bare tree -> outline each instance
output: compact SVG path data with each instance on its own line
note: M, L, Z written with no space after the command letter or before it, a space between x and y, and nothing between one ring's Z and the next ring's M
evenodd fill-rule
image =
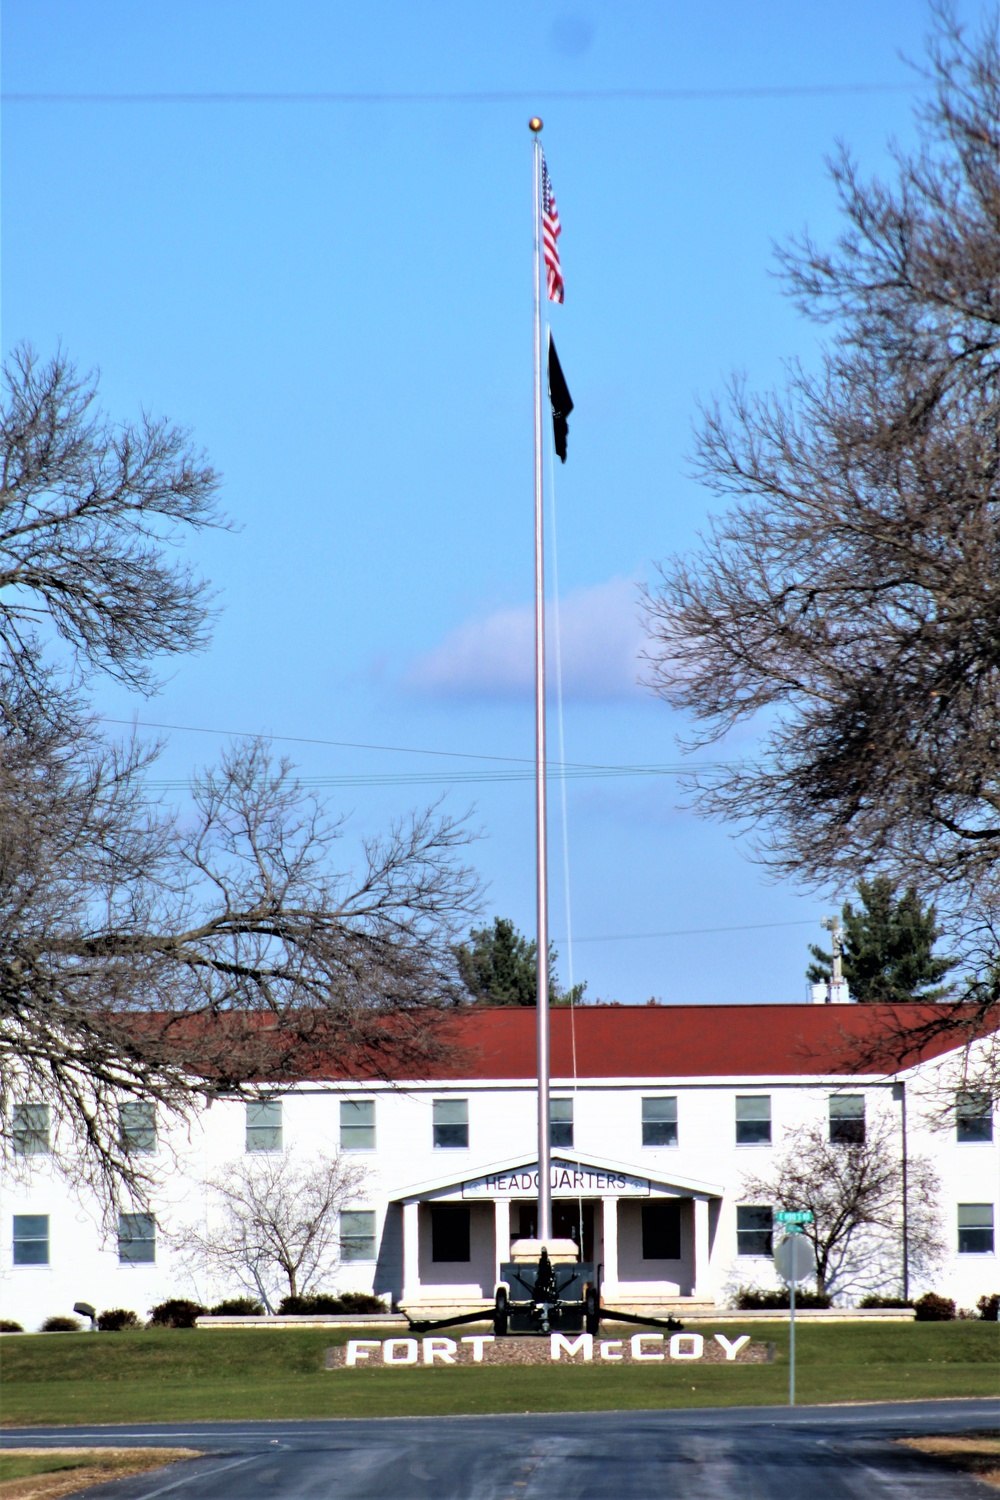
M259 742L238 745L193 784L193 810L180 816L150 800L145 781L152 753L136 744L116 748L76 724L55 727L42 717L36 733L0 733L0 1092L5 1145L10 1146L13 1105L44 1099L55 1112L60 1155L117 1199L120 1185L141 1196L148 1189L147 1161L124 1148L118 1120L122 1099L141 1098L175 1114L208 1095L296 1077L306 1065L349 1066L373 1076L437 1052L432 1010L458 992L453 943L477 904L477 880L455 857L468 838L461 825L433 809L392 826L383 837L365 842L359 868L338 870L334 854L344 831Z
M209 1198L206 1221L185 1227L178 1240L191 1260L214 1276L231 1277L262 1301L270 1311L283 1281L290 1296L306 1296L336 1271L341 1259L340 1214L358 1199L366 1174L361 1164L321 1154L298 1162L287 1152L236 1161L207 1181Z
M0 434L0 646L8 664L31 681L39 658L31 648L44 627L52 627L85 675L100 669L145 692L153 685L152 658L187 653L207 645L210 614L207 588L186 563L168 560L167 550L180 544L183 533L223 524L216 506L219 478L181 429L145 414L138 423L112 423L97 407L97 378L81 376L64 354L42 363L28 345L20 345L4 366Z
M779 255L788 290L804 313L831 332L815 374L793 363L784 392L755 395L737 378L726 402L707 409L699 437L698 472L726 505L695 555L670 562L648 600L653 687L697 724L689 748L719 742L736 723L761 715L763 753L694 775L695 798L702 811L750 829L758 855L781 874L842 888L880 873L935 897L943 914L962 921L974 903L987 915L1000 907L1000 594L996 586L1000 539L1000 41L995 17L975 40L968 41L949 9L941 8L929 50L933 99L919 113L921 144L913 155L895 150L893 180L865 182L846 150L832 164L846 228L831 251L801 238Z
M899 1134L888 1118L868 1122L863 1140L847 1144L832 1143L825 1128L816 1124L792 1131L768 1171L744 1177L743 1199L790 1211L812 1210L813 1223L804 1227L817 1255L817 1291L831 1295L894 1291L901 1285L903 1254L903 1173ZM931 1164L920 1156L907 1157L907 1254L911 1273L918 1275L934 1268L943 1251L937 1205L940 1184Z
M397 822L350 854L343 847L344 825L298 785L290 765L253 740L229 748L218 767L196 775L183 810L168 808L150 780L160 746L112 742L98 731L81 694L90 674L106 670L132 686L151 688L156 655L189 651L204 642L208 619L204 585L165 556L178 528L213 524L216 477L169 425L144 418L138 428L114 426L92 411L96 391L61 357L44 366L22 350L6 368L5 406L0 417L0 917L0 1144L9 1166L31 1168L18 1154L17 1106L34 1103L50 1107L56 1160L100 1191L108 1208L149 1197L151 1160L131 1149L119 1122L122 1103L138 1099L176 1116L210 1095L279 1083L317 1062L378 1073L439 1051L430 1012L459 991L453 947L478 909L478 882L458 856L469 838L462 824L434 808ZM47 658L60 638L75 658L72 680Z

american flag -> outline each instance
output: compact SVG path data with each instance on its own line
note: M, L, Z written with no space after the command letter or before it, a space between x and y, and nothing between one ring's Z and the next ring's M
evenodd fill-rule
M543 249L547 280L547 293L549 301L564 303L564 285L557 240L562 231L554 194L543 151L542 156L542 227Z

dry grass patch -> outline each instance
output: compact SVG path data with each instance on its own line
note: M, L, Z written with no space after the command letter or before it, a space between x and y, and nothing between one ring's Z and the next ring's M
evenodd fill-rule
M932 1436L901 1439L902 1443L925 1454L939 1459L950 1466L971 1474L1000 1489L1000 1432L990 1431L959 1436Z
M146 1449L82 1448L41 1449L25 1447L4 1449L0 1454L0 1500L56 1500L86 1488L157 1468L184 1459L202 1456L191 1449Z

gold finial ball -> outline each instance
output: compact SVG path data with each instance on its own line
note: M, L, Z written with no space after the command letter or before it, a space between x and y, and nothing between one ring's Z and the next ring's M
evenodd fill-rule
M543 121L538 117L532 117L529 121L529 128L533 133L537 133L541 131L543 127Z

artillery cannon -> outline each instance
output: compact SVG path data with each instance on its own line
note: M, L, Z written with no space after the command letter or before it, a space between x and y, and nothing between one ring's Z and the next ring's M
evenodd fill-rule
M493 1335L524 1334L546 1335L552 1332L584 1332L597 1336L602 1319L648 1327L661 1327L673 1332L683 1331L683 1324L675 1318L657 1319L602 1307L595 1263L580 1261L578 1248L574 1240L551 1239L546 1241L519 1239L511 1244L511 1260L502 1263L500 1279L496 1286L493 1319ZM483 1312L475 1312L433 1322L408 1320L413 1331L423 1333L450 1326L483 1321Z

